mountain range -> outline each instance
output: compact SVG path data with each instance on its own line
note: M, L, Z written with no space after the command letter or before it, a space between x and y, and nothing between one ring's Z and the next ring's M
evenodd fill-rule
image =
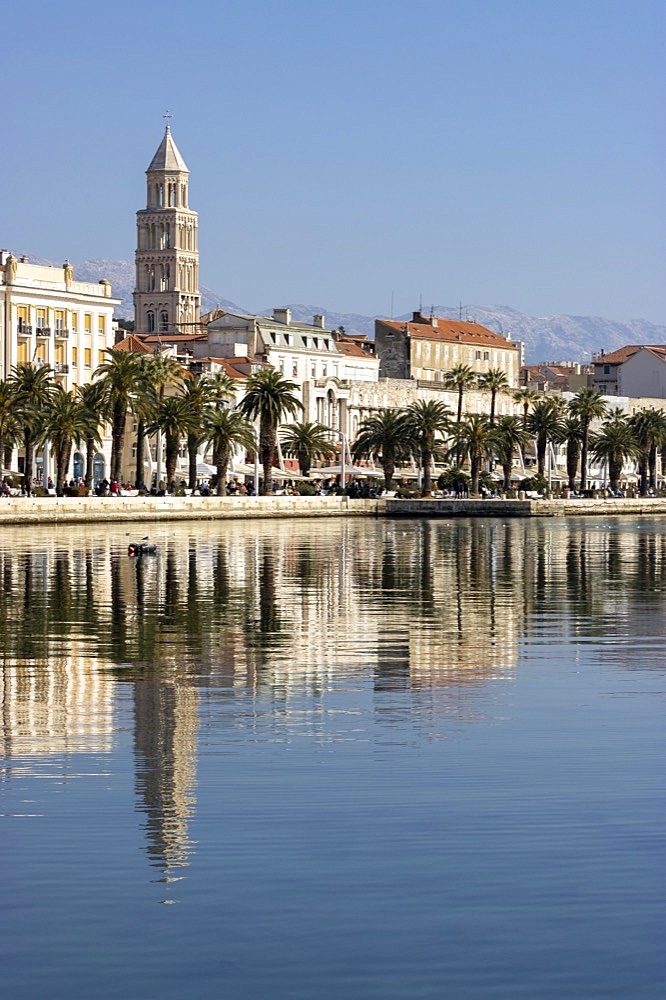
M530 316L504 305L470 305L463 309L442 305L433 305L434 315L476 322L515 341L524 341L526 363L569 361L587 362L602 350L608 353L628 344L666 344L666 327L640 319L621 322L593 316L558 315L541 317ZM74 265L75 277L79 280L96 282L105 277L111 282L114 296L123 300L115 313L118 318L133 318L132 294L135 280L134 263L124 260L92 259ZM358 332L373 338L375 317L334 311L318 305L274 303L278 306L289 306L296 321L311 322L314 313L325 315L327 329L342 327L348 332ZM257 309L253 303L240 306L207 287L201 286L202 312L218 307L234 311L270 315L273 307ZM30 256L31 262L47 264L52 262ZM412 318L410 314L392 318L403 321Z

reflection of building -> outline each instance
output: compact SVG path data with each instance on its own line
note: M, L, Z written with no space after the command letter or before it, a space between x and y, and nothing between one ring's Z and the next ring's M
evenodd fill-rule
M176 870L187 865L193 846L188 830L188 821L194 811L195 798L198 715L198 694L196 689L174 679L166 682L154 676L135 683L135 734L136 788L147 817L145 828L151 862L162 870L165 879L176 877Z

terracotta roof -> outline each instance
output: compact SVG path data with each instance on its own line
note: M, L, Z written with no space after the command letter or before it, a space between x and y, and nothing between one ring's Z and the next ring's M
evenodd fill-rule
M648 348L660 350L660 345L628 345L608 354L604 354L594 358L592 362L596 365L603 364L620 364L624 362L631 356L640 350Z
M519 350L519 345L510 341L477 323L456 321L438 317L434 317L418 321L402 322L398 321L376 320L376 328L383 326L401 332L406 333L413 339L419 339L491 346L506 349Z
M163 333L159 334L145 334L139 335L145 343L181 343L190 341L203 340L207 340L207 334L203 333L197 334L178 334Z
M127 352L145 354L152 354L153 350L147 346L141 338L134 334L130 334L114 345L113 350Z
M350 342L337 341L337 347L340 353L350 356L357 357L361 357L365 359L373 359L373 355L366 351L356 343Z
M257 363L256 359L246 358L233 358L235 359L212 357L196 358L196 362L211 362L221 367L231 378L240 379L246 379L250 376L236 368L234 364L243 364L248 365Z

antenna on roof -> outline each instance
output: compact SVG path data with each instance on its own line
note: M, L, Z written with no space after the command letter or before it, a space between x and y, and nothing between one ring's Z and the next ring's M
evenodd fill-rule
M390 315L392 321L394 317L394 293L392 290L391 295L391 304Z
M431 304L430 317L432 320L434 316L434 304Z
M422 293L420 293L419 302L419 312L422 312Z

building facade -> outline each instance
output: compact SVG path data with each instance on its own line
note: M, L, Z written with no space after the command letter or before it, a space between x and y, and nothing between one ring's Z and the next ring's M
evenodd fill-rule
M456 321L434 316L425 317L420 311L413 313L412 320L407 322L379 319L375 321L375 350L380 359L380 375L387 378L414 379L428 385L442 383L447 373L458 365L467 365L480 376L492 369L499 369L503 371L511 388L517 387L522 359L522 346L476 323Z
M189 208L189 171L175 143L168 124L164 136L146 172L147 207L137 212L136 286L134 293L135 333L193 332L200 319L198 232L198 215Z
M628 345L613 352L606 354L602 352L593 362L593 387L604 395L611 396L646 397L662 399L666 398L666 345Z
M6 379L17 364L26 363L49 365L53 369L57 382L66 390L90 382L95 369L105 358L105 351L114 344L113 310L120 300L112 298L111 284L105 280L98 283L74 281L73 267L67 262L61 267L30 264L26 258L17 258L4 249L0 254L0 341L2 348L0 359L0 378Z

